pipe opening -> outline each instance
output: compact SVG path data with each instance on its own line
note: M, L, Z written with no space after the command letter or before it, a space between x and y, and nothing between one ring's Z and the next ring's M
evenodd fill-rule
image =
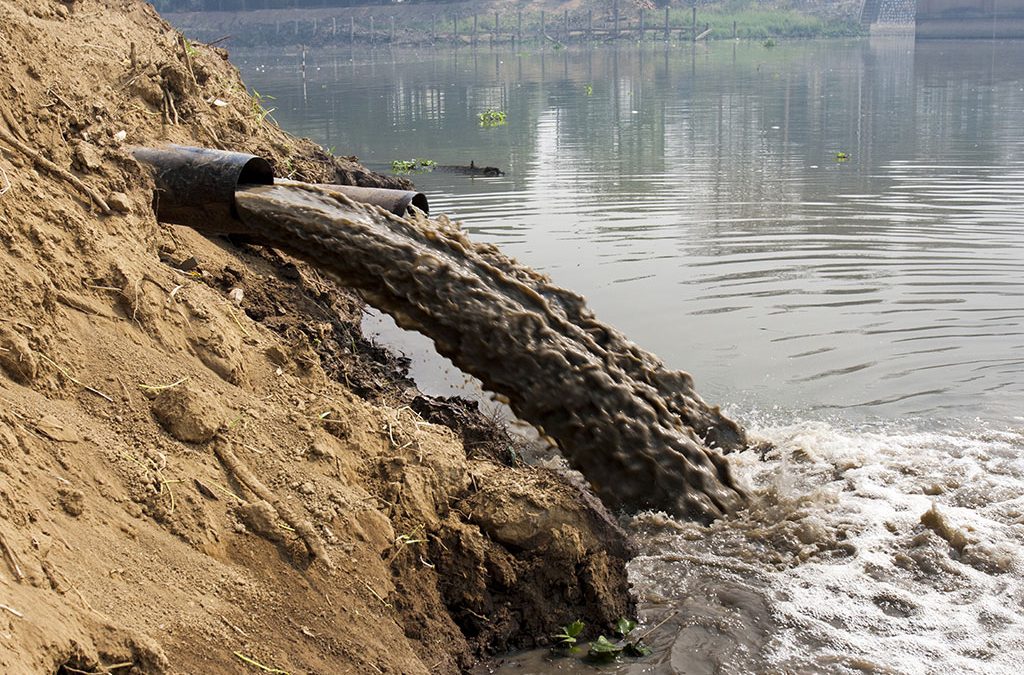
M274 182L273 170L269 163L265 160L259 157L253 156L242 167L237 179L237 185L253 184L272 185Z

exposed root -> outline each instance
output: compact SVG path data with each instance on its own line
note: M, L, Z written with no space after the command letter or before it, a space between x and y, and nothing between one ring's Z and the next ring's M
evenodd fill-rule
M319 559L329 571L334 571L334 565L329 556L322 540L309 522L296 516L280 498L257 478L238 456L232 452L227 441L222 438L215 441L213 448L216 455L232 475L243 485L261 499L272 505L281 520L294 530L296 534L303 542L312 558Z
M71 184L88 197L105 214L110 214L111 210L103 198L91 188L74 175L58 166L18 139L0 126L0 140L32 159L36 165Z

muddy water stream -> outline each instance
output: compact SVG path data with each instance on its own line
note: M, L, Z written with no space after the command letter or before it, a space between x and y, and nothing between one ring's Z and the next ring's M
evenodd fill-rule
M391 159L429 158L443 164L484 163L506 169L504 177L474 180L447 174L413 175L435 210L459 218L473 240L489 242L585 296L598 315L673 367L691 370L704 397L721 403L755 435L775 442L773 452L730 454L732 473L751 492L750 509L706 528L648 512L624 520L643 549L630 568L646 627L672 616L651 638L654 656L596 669L575 660L549 660L543 652L518 656L503 667L510 673L675 672L1018 673L1024 665L1024 149L1024 45L958 42L952 45L878 41L783 43L776 48L720 42L703 47L512 53L481 50L308 54L304 77L296 55L235 54L250 85L274 97L275 116L286 128L388 168ZM419 362L418 380L443 392L459 389L459 375L447 376L430 346L391 329L383 331ZM508 112L507 126L481 129L475 115L490 106Z
M667 371L659 360L596 319L579 296L553 285L544 277L504 256L495 246L475 244L447 222L420 218L400 219L380 208L356 204L341 194L317 185L252 186L238 191L236 202L241 219L264 240L315 263L318 268L359 291L373 306L390 314L401 326L430 337L439 353L482 381L487 388L507 397L512 410L522 419L537 425L557 440L570 464L583 473L600 497L612 508L661 509L682 517L707 521L736 510L744 503L722 454L705 446L734 450L746 447L743 429L700 400L687 373Z

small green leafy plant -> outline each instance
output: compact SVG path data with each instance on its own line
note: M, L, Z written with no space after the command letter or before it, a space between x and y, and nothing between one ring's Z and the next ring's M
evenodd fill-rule
M636 621L620 617L616 624L616 633L620 639L613 642L603 635L599 636L597 640L590 643L587 658L593 661L602 662L612 661L621 655L637 658L646 656L651 654L651 650L642 642L642 637L630 640L630 635L636 627Z
M393 172L397 174L406 174L414 172L424 172L431 171L438 164L434 161L429 159L420 159L414 158L410 160L394 160L391 164Z
M561 628L561 633L551 636L557 641L556 646L563 649L575 649L578 637L583 631L585 625L581 620L577 620Z
M259 122L263 122L268 116L273 120L272 114L276 108L265 108L264 101L274 100L274 96L262 94L254 88L251 93L252 101L252 116Z
M651 651L643 642L642 636L635 639L629 638L636 627L636 621L620 617L616 624L615 632L619 639L613 642L603 635L588 644L588 650L584 658L587 660L602 663L612 661L621 655L637 658L650 655ZM562 627L560 633L551 637L556 640L555 649L566 651L571 654L577 654L581 652L577 644L586 624L578 620L572 623Z
M493 109L489 109L478 114L480 126L487 127L492 127L504 125L507 121L507 117L504 111Z
M593 93L593 88L591 84L587 82L584 86L584 91L586 96L591 96Z

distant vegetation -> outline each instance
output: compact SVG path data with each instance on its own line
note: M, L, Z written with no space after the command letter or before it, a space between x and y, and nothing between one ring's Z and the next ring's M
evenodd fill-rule
M708 23L712 31L712 36L719 38L732 36L734 21L736 25L736 33L738 38L762 40L772 37L801 38L857 36L863 31L857 20L840 18L826 19L789 9L762 9L757 7L756 3L734 3L704 6L698 9L698 24ZM746 4L746 8L737 9L736 6Z
M504 4L489 3L477 13L464 2L455 9L445 0L271 0L151 0L161 12L321 9L333 7L342 18L347 8L373 6L369 11L379 22L371 34L366 13L357 16L351 28L339 27L338 21L316 23L298 16L264 19L273 23L273 43L281 44L288 40L314 45L346 40L350 29L356 41L384 43L389 41L418 43L426 40L459 42L483 40L510 41L516 37L551 41L556 47L587 39L586 29L594 27L593 40L607 40L616 25L622 39L636 39L641 13L632 0L619 0L618 24L614 24L609 0L585 0L566 14L559 11L541 12L544 0L529 0L524 4L508 1ZM696 0L696 32L711 40L735 37L762 42L771 38L811 38L856 36L864 33L859 21L859 4L851 0L813 0L797 4L796 0ZM693 38L693 0L654 0L656 8L644 11L645 40L663 40L664 8L668 5L668 19L675 40L684 41ZM245 42L245 37L235 34L237 44Z
M261 9L307 9L331 7L345 7L384 4L388 4L380 0L151 0L155 7L161 12L216 11L241 11Z

